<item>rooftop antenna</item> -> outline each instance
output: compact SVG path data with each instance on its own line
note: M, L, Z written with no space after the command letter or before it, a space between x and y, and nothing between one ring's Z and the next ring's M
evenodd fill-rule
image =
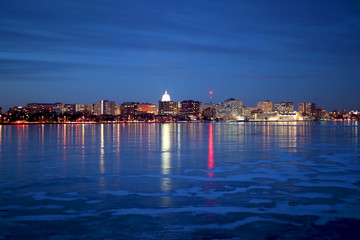
M212 97L213 91L211 89L209 92L210 102L211 105L212 103Z

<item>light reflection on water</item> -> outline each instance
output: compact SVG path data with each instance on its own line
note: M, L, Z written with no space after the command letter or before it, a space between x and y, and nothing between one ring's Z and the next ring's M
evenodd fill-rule
M252 234L260 234L258 238L279 237L276 229L286 232L285 238L296 238L300 232L304 238L320 237L335 232L340 236L350 237L345 232L360 223L360 162L358 122L329 122L325 123L307 122L257 122L253 123L226 123L102 124L27 125L0 125L0 220L5 226L8 235L22 238L16 229L20 227L27 235L38 239L51 234L72 238L82 237L105 238L137 238L148 239L173 238L251 238ZM71 219L73 226L62 225L62 232L58 231L59 218ZM45 219L48 227L40 228ZM266 230L261 233L256 230L260 227ZM0 238L6 238L5 233L0 233ZM133 224L139 227L132 230Z
M214 155L213 132L213 124L210 124L209 126L209 130L208 147L208 170L212 170L214 167ZM210 172L207 175L210 177L214 177L214 173Z
M170 124L162 124L161 127L161 152L162 162L161 166L162 170L162 174L170 174L171 165L170 161L171 157L171 135Z

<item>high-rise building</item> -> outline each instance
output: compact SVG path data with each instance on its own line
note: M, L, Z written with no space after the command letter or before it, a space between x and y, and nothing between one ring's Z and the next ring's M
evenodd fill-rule
M119 104L116 104L115 107L115 115L117 116L121 115L121 106L123 105Z
M170 96L165 89L165 92L163 96L162 95L162 100L159 100L158 103L158 114L161 115L171 115L173 116L178 114L179 104L178 102L172 101L171 100Z
M181 102L181 106L180 113L187 116L190 115L195 116L199 116L200 112L200 103L199 101L189 100L185 100Z
M75 104L75 112L79 112L84 113L85 111L85 104Z
M85 114L90 115L92 115L94 112L94 104L84 104L84 108Z
M281 114L286 114L294 112L294 103L292 102L278 102L276 103L275 104L275 111L280 113Z
M92 115L94 110L93 104L75 104L74 106L75 112L79 112L86 115ZM65 108L65 105L64 106Z
M232 98L230 98L216 105L216 118L218 118L228 120L240 120L244 115L244 110L242 100L236 100Z
M302 102L304 103L299 103L298 105L299 109L299 113L303 114L304 115L312 115L312 116L316 115L316 105L315 103L307 102Z
M94 114L97 115L115 115L115 102L107 100L102 100L98 102L97 102L94 107Z
M124 102L121 106L121 114L122 118L129 120L133 120L135 116L137 109L137 102Z
M263 112L261 113L269 113L274 112L274 108L272 102L268 100L266 101L258 102L257 107L259 109Z

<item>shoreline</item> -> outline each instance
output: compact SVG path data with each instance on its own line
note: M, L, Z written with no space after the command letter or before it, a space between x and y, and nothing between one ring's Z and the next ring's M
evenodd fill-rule
M231 124L238 123L288 123L298 122L296 123L305 122L357 122L360 120L350 119L334 119L332 120L288 120L280 121L282 120L272 121L163 121L120 121L98 122L15 122L3 123L5 122L0 123L0 125L62 125L85 124L140 124L151 124L156 123L154 124L169 123L187 123L191 124L198 123L198 124L203 123L227 123Z

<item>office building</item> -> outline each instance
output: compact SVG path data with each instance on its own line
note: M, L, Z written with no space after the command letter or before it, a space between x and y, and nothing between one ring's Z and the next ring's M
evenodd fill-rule
M137 102L124 102L121 106L121 115L123 119L130 120L132 120L136 117L135 116L137 109Z
M216 118L227 120L239 120L244 118L244 110L242 100L236 100L232 98L230 98L216 105Z
M299 109L299 113L305 115L309 115L313 116L316 115L316 105L315 103L307 102L302 102L304 103L299 103L298 105Z
M97 115L115 115L115 102L107 100L102 100L98 102L97 102L94 107L94 114Z
M275 111L281 114L286 114L293 113L294 111L294 103L292 102L278 102L276 103L275 104Z
M199 116L200 114L200 103L199 101L189 100L185 100L181 102L181 106L180 113L183 115L188 116L190 115L195 116Z
M262 113L270 113L274 112L274 107L272 103L273 102L266 100L268 101L264 101L258 102L257 107L257 108L261 110Z
M163 96L162 95L162 100L159 100L158 103L158 114L161 115L169 115L173 116L178 114L179 108L179 103L174 101L171 101L170 95L168 94L166 90L165 91L165 92Z
M147 114L151 114L155 115L157 113L156 104L144 103L139 103L137 104L136 113L138 115Z

